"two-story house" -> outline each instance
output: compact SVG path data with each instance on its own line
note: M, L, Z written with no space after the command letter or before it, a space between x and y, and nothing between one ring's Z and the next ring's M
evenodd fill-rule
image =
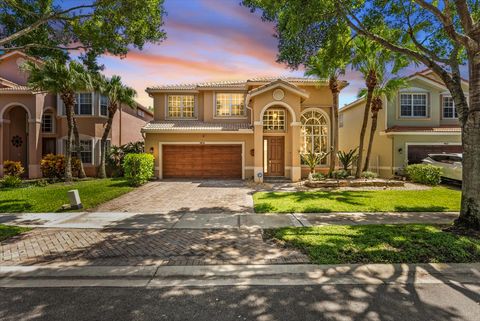
M36 178L41 176L40 163L42 156L49 153L60 154L64 152L67 133L67 123L64 109L60 99L56 95L49 93L32 91L27 85L28 75L19 68L27 60L34 59L17 50L0 56L0 176L3 175L3 160L20 161L26 169L29 178ZM75 111L83 150L81 154L86 174L90 176L96 175L96 167L99 163L100 142L107 117L107 98L92 92L77 93ZM110 143L115 146L143 139L139 130L154 117L149 110L139 105L134 109L124 106L115 116L110 137ZM39 63L43 62L35 59Z
M390 177L401 173L405 165L419 162L431 153L462 153L461 130L454 102L448 90L440 78L430 70L426 70L414 74L408 77L409 87L400 90L394 99L390 101L383 100L383 107L378 116L378 126L375 134L370 163L370 170L378 172L382 177ZM339 114L339 136L340 140L339 149L345 151L358 147L365 103L365 99L360 99L340 109ZM365 151L367 147L371 122L370 114L365 141ZM464 81L463 88L468 96L468 82Z
M229 81L182 85L172 85L151 87L146 90L154 101L154 120L141 129L145 139L146 150L151 152L155 157L155 173L158 178L208 178L239 179L254 178L258 183L269 177L280 177L297 181L303 176L308 175L308 168L302 166L300 154L309 151L329 151L331 143L331 129L332 97L327 81L309 78L257 78L244 81ZM329 161L325 157L319 169L326 169ZM342 88L346 86L344 81Z

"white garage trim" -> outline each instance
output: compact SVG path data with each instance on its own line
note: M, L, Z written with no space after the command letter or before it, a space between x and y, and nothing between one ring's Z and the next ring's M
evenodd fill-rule
M217 141L201 142L195 141L197 142L159 142L159 164L158 168L159 176L158 174L159 179L163 179L163 145L241 145L242 147L241 155L242 161L242 180L246 179L245 178L245 142L241 142L235 141L237 142L225 141Z
M408 148L409 146L422 145L443 146L460 146L463 144L460 142L406 142L405 145L405 164L408 164Z

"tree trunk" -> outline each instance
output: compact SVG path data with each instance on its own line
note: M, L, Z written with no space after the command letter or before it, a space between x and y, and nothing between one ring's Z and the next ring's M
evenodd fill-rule
M336 168L336 162L339 142L338 138L339 130L338 120L339 98L339 86L337 77L331 76L329 82L329 86L333 97L332 124L332 148L330 156L330 165L329 172L332 173Z
M373 99L372 104L372 116L371 118L372 120L370 132L368 146L363 171L368 171L372 148L376 130L377 128L378 117L378 113L382 108L382 102L381 98L377 97Z
M470 228L480 230L480 52L469 55L469 106L467 115L461 115L462 123L463 164L462 187L461 209L459 218L456 220L456 224Z
M77 124L75 117L73 117L73 129L75 140L75 151L76 157L79 161L80 163L79 174L79 178L85 178L86 176L84 169L83 163L81 157L81 146L80 137Z
M109 104L108 114L108 118L102 137L101 141L100 164L98 170L98 177L101 178L106 178L106 145L107 139L111 130L112 126L113 118L115 114L117 109L116 104Z
M357 164L355 176L357 178L361 177L362 169L363 149L365 136L367 127L370 109L371 103L373 96L373 91L377 84L375 71L370 70L368 74L366 79L367 95L361 131L360 136L360 140L358 154Z
M66 117L67 121L67 138L65 156L65 182L72 182L72 160L71 155L73 138L74 134L73 129L74 128L73 119L75 99L75 94L72 92L61 93L61 98L65 106Z

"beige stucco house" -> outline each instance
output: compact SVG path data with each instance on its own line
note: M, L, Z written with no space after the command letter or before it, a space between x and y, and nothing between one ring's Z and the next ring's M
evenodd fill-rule
M67 133L66 117L60 100L56 95L43 92L35 92L26 86L28 76L19 67L28 59L34 59L18 51L13 51L0 56L0 176L3 176L3 160L21 161L27 172L29 178L36 178L41 176L40 163L42 156L49 153L60 154L64 152ZM97 93L89 92L77 93L76 116L83 148L82 157L87 175L96 175L95 169L99 162L100 141L107 118L107 99ZM140 129L154 117L146 108L138 105L136 109L124 107L115 116L109 142L113 145L119 145L134 141L142 140Z
M326 81L309 78L257 78L244 81L229 81L182 85L173 85L150 87L146 91L154 100L154 120L141 129L145 137L146 150L152 152L155 157L155 173L158 178L216 178L243 179L254 178L258 183L266 178L279 177L297 181L303 176L308 175L308 168L302 166L300 153L312 150L329 151L331 143L331 130L332 96ZM328 159L324 159L319 169L324 171L328 166ZM342 89L348 84L342 82Z
M399 91L395 98L390 101L384 100L383 107L378 116L378 126L375 135L370 164L370 170L378 173L383 177L391 177L397 174L401 174L405 165L419 162L430 153L449 153L462 151L461 140L461 129L453 100L448 90L438 76L428 69L409 76L409 87ZM360 133L365 103L365 99L360 99L340 109L339 114L339 149L345 151L356 148L359 144L358 138ZM364 143L367 145L371 123L370 116ZM468 96L468 83L464 81L464 91Z

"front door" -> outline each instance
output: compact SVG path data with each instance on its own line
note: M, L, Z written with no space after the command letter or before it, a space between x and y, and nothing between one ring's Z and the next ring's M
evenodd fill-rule
M284 136L270 136L268 137L264 137L264 145L265 149L264 161L265 162L264 166L265 176L284 176Z

